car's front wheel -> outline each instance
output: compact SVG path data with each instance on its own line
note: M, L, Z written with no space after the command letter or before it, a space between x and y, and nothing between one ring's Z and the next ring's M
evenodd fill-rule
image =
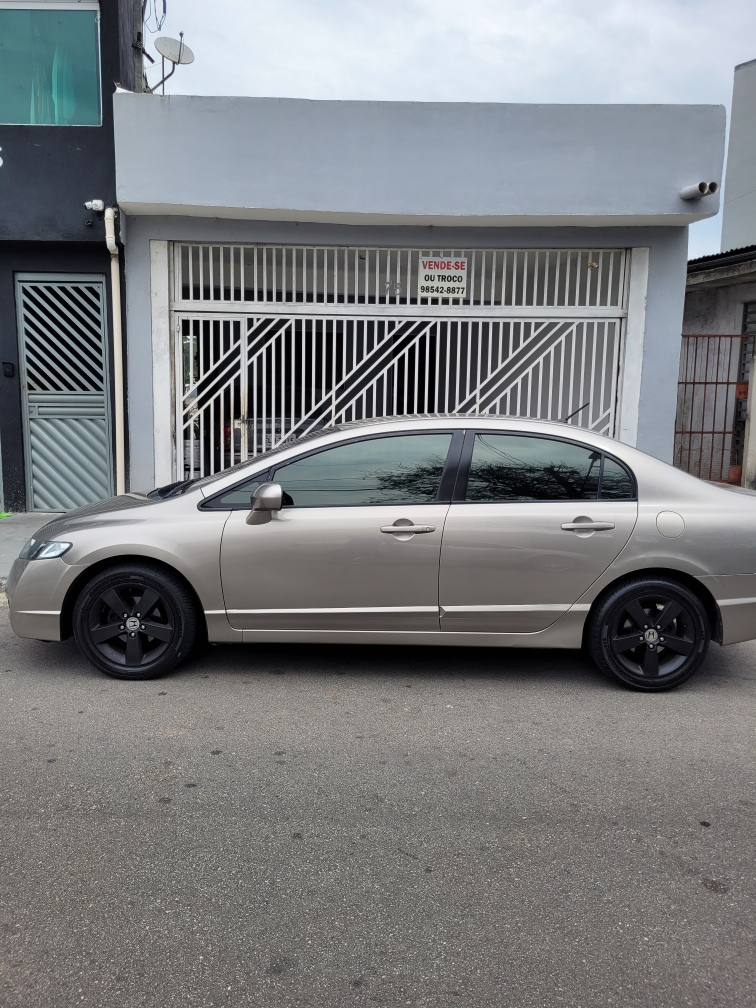
M678 686L695 673L704 660L710 640L710 628L707 613L699 598L685 586L666 578L638 578L615 589L601 601L589 623L586 643L592 658L601 670L614 676L630 687L648 691L660 691Z
M77 598L73 613L73 629L76 642L83 654L100 670L113 677L125 679L150 679L171 671L189 654L198 636L198 618L195 600L181 578L147 564L130 564L107 569L94 576L85 586Z

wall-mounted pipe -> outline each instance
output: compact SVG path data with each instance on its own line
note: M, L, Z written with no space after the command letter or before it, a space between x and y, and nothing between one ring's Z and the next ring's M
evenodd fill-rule
M702 181L685 187L679 191L679 195L682 199L689 200L696 200L708 195L713 195L718 191L719 187L718 182L706 182Z
M104 214L106 245L110 254L113 350L115 442L116 480L116 495L125 494L125 410L123 358L123 347L119 255L115 237L115 214L119 211L114 207L105 207Z

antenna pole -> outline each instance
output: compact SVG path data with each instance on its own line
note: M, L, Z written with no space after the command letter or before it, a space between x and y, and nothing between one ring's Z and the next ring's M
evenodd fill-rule
M585 403L585 404L574 411L562 420L561 422L566 422L586 408L590 405L590 401Z

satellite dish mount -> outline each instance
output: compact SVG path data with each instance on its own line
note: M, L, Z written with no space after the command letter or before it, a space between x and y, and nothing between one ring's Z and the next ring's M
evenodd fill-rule
M164 84L175 72L177 66L189 64L194 61L194 55L189 47L184 44L183 37L184 32L179 32L179 40L163 37L158 38L155 42L155 47L162 57L162 79L152 87L146 89L146 93L155 93L158 88L162 86L164 95ZM166 60L173 65L169 73L165 75L165 64Z

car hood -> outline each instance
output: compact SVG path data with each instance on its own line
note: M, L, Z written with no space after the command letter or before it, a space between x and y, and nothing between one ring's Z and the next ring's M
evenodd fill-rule
M46 541L55 540L68 531L102 524L102 519L108 515L130 509L134 509L146 506L155 506L158 502L149 499L143 495L134 493L122 495L94 503L69 512L45 525L35 532L33 538Z

